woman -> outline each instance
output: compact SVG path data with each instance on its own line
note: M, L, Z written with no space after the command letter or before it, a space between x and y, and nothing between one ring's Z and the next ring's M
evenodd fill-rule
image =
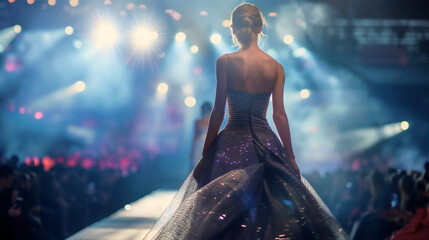
M208 102L204 102L201 107L201 118L197 119L194 124L194 136L192 142L191 151L189 159L190 166L190 170L192 170L200 159L202 152L207 132L210 116L210 115L212 108L211 104Z
M216 63L217 86L214 107L212 111L202 157L161 217L148 233L145 239L309 239L349 239L327 208L305 179L301 177L292 149L287 117L283 106L284 68L259 48L256 41L263 24L263 18L258 8L252 4L244 3L235 8L231 16L233 36L241 46L237 52L220 56ZM273 96L274 121L282 142L277 137L269 126L266 117L266 112L271 92ZM229 119L224 129L218 133L224 115L226 99L228 101Z

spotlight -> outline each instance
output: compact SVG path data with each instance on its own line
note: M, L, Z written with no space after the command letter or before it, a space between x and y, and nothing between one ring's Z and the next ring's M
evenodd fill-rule
M196 102L196 99L194 97L190 96L189 96L187 97L186 97L184 101L186 106L188 107L192 107L195 106Z
M285 35L283 39L284 43L290 45L288 44L292 44L294 40L293 36L289 34L287 35Z
M13 29L15 33L18 33L16 34L21 33L22 29L23 28L19 25L15 25Z
M305 99L309 98L310 94L311 94L309 90L307 89L302 89L300 92L300 96L304 99Z
M195 54L196 53L200 50L199 49L197 45L192 45L190 49L191 52Z
M158 33L147 28L143 27L137 27L134 31L132 38L133 45L138 49L141 50L146 50L150 47L151 47L154 42L158 37Z
M403 130L407 130L409 127L409 123L406 121L402 121L400 124L400 128Z
M217 44L221 42L221 36L219 34L215 33L211 35L210 40L213 44Z
M95 31L94 32L94 38L96 43L96 47L99 49L105 47L111 47L115 45L119 39L119 34L115 26L112 22L107 21L102 23L97 26Z
M158 93L163 94L167 93L168 89L168 85L165 83L159 83L157 89Z
M186 38L186 34L182 32L180 32L175 35L175 39L177 42L181 42L185 41Z
M75 83L74 86L77 91L80 92L84 91L86 87L86 85L83 81L79 81Z
M74 31L73 27L69 26L67 26L66 28L65 26L65 31L66 35L72 35Z

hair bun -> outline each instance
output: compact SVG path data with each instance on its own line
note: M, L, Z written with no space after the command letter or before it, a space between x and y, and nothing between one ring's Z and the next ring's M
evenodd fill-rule
M253 22L250 17L246 16L248 17L245 17L241 20L243 20L242 25L242 27L251 27L253 24Z

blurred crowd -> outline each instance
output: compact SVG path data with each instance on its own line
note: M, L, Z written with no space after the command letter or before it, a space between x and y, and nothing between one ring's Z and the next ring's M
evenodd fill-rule
M71 166L58 163L48 168L42 164L20 164L18 157L14 156L9 159L5 159L0 166L0 239L39 239L54 240L66 238L96 221L108 216L117 210L149 193L158 187L155 183L162 182L168 178L152 170L154 166L142 166L126 172L120 168L103 168L99 166L83 167L78 164ZM338 170L331 173L315 172L304 175L312 185L353 240L412 240L429 239L429 162L424 165L423 171L409 171L391 168L383 171L373 170ZM161 170L166 166L158 166Z
M423 171L408 171L391 168L384 172L373 170L367 170L351 171L341 170L331 173L322 174L315 172L305 176L328 206L339 222L350 235L353 240L420 240L429 239L429 162L426 162Z
M136 169L125 174L121 169L92 167L88 169L77 165L72 167L61 164L56 164L48 170L41 164L37 165L19 164L19 159L14 155L0 166L0 239L41 239L52 240L63 239L82 229L90 224L111 214L128 203L138 199L153 190L150 186L141 184L151 177L149 171L144 172L143 168Z

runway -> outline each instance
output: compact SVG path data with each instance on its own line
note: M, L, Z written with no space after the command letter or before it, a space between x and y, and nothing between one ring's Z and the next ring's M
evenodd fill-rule
M166 189L159 189L144 197L130 204L119 210L110 216L99 221L78 232L67 239L70 240L97 240L101 239L106 240L142 240L152 226L175 195L176 190Z

